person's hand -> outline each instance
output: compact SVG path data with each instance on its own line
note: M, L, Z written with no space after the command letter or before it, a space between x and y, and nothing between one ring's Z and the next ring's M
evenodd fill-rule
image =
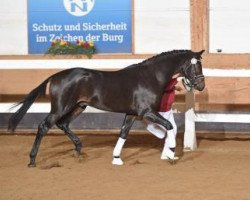
M174 74L172 77L172 79L178 78L180 75L180 73L176 73L178 74Z
M183 78L182 81L183 86L184 86L187 91L191 91L192 90L192 86L189 80L185 78Z
M183 89L183 88L179 86L175 86L175 90L178 91L182 91Z

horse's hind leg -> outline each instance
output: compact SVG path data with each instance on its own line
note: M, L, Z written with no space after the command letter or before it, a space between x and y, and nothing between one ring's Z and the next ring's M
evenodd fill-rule
M81 151L82 145L80 139L71 131L69 127L69 123L82 113L86 106L82 107L77 107L71 111L71 112L64 116L56 123L57 127L65 132L65 133L70 139L74 144L77 155L78 157L81 153Z
M173 126L170 121L165 119L163 116L158 113L153 112L149 112L144 115L144 118L154 123L156 123L161 125L167 129L169 132L169 130L172 131L173 127ZM169 155L167 160L168 160L173 164L175 163L176 157L174 155L175 148L171 149L173 150L170 149L172 152L170 157Z
M38 151L42 138L46 135L49 129L54 125L58 118L58 116L54 114L50 114L39 124L37 133L32 149L30 153L30 163L27 165L30 167L34 167L36 166L35 161Z
M119 138L113 151L113 159L112 164L117 165L123 165L123 162L120 157L121 152L125 142L128 134L136 118L135 116L131 115L126 115L120 132Z
M65 133L70 139L74 144L75 145L76 157L77 157L81 154L81 150L82 146L80 139L70 130L69 126L70 125L66 123L64 124L59 124L57 125L58 127L59 128L65 132Z

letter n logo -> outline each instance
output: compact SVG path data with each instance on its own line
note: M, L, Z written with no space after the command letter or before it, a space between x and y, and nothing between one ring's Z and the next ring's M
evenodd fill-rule
M64 0L64 6L68 13L75 16L82 16L86 15L93 9L95 2L95 0Z

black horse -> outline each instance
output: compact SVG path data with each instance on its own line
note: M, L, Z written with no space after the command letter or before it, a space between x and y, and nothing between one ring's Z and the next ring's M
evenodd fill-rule
M18 105L22 104L18 111L12 115L9 121L9 130L14 131L18 124L37 97L45 95L47 83L50 83L49 88L49 92L51 103L51 110L47 117L39 124L37 133L30 155L30 160L29 167L34 167L36 158L41 141L51 127L55 125L64 132L72 141L76 148L76 152L80 154L82 145L80 140L69 128L69 123L79 115L80 115L87 106L91 106L103 110L124 113L126 114L120 133L120 138L126 138L133 123L137 117L143 118L152 122L160 124L168 130L172 129L171 123L163 118L158 112L164 88L171 79L174 74L179 73L188 79L191 86L195 89L202 91L206 85L202 71L201 55L205 51L193 52L189 50L172 50L174 51L165 52L148 59L138 64L132 65L117 71L100 71L82 68L74 68L61 71L49 77L27 95Z

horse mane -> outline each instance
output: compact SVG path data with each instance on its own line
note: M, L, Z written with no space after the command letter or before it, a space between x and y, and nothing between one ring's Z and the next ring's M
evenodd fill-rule
M163 52L152 57L145 60L140 63L137 64L149 64L156 61L156 60L161 58L164 57L170 57L186 53L190 54L191 53L193 52L190 50L173 50L171 51Z
M193 53L191 50L170 50L172 51L163 52L147 59L139 63L135 64L133 64L122 69L120 70L125 70L130 69L135 67L139 67L145 65L155 64L156 61L164 57L165 59L168 58L172 57L173 56L185 54L189 54L189 55Z

